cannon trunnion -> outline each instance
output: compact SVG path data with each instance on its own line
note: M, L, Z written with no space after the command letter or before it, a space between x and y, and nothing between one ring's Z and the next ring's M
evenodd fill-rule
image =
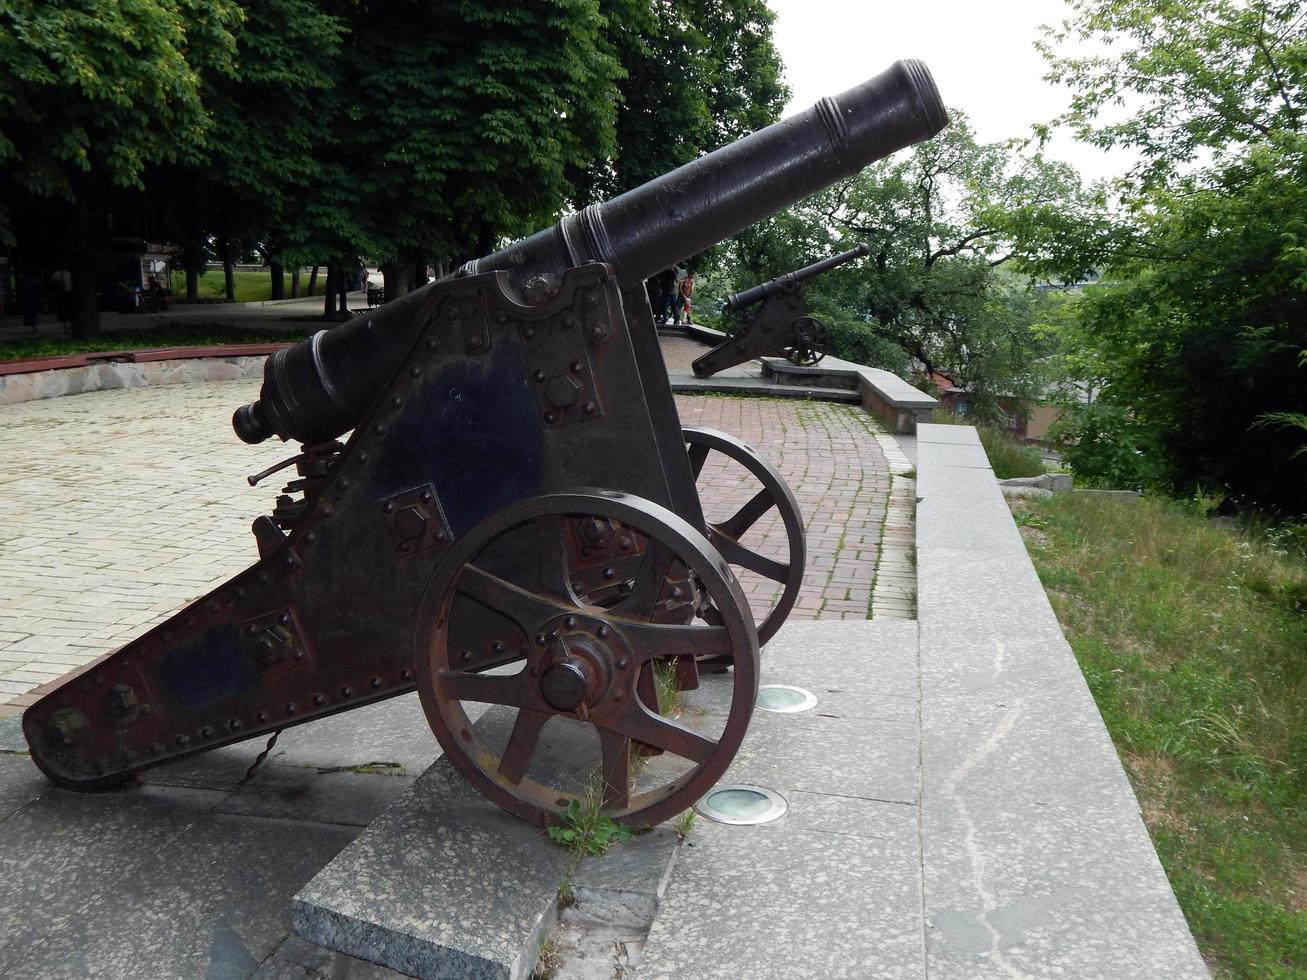
M773 127L477 263L444 281L269 358L261 400L238 411L233 423L246 442L281 434L307 443L274 512L253 522L260 557L254 565L52 692L26 712L23 723L35 763L61 786L112 787L149 766L418 689L434 732L453 763L493 801L526 819L545 824L588 790L561 777L557 754L584 754L610 816L636 825L660 821L688 807L724 773L744 736L757 694L759 638L773 635L795 602L804 563L803 527L794 498L774 470L725 433L681 429L642 283L645 275L788 204L793 160L826 183L942 127L944 114L924 66L903 62L859 89L861 103L830 105ZM720 524L706 522L695 484L712 452L736 461L758 482L754 497ZM659 687L694 688L701 665L732 669L730 705L693 728L664 712ZM781 558L757 554L740 539L773 508L786 526L790 551ZM751 611L732 568L772 579L779 594L770 609ZM740 147L751 142L779 183L774 197L736 187L761 162ZM642 229L610 224L654 206L682 220Z

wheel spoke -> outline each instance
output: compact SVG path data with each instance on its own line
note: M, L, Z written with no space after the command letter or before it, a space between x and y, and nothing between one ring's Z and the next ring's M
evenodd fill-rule
M698 479L710 450L706 444L700 443L694 443L688 446L688 454L694 478Z
M789 574L789 566L755 552L741 545L734 539L714 534L712 540L724 559L730 564L743 567L773 581L783 583L787 581Z
M518 713L514 726L498 768L499 774L514 785L518 785L524 776L539 739L540 734L550 715L544 712L522 709Z
M567 558L569 552L565 536L569 529L569 522L560 515L547 515L536 520L536 553L534 557L539 572L538 589L541 594L570 605L576 605L576 600L571 590L571 572Z
M504 705L521 708L534 707L528 691L519 674L510 675L442 670L435 675L437 692L446 699Z
M620 713L607 717L601 724L605 727L635 741L642 742L683 758L702 764L708 762L717 749L718 743L669 718L654 713L635 699Z
M556 616L574 611L574 606L552 595L538 595L472 565L466 565L457 581L456 590L510 619L529 634L538 624Z
M762 489L733 516L714 527L719 533L737 540L765 513L775 505L775 499L769 489Z
M655 658L678 656L729 656L732 650L729 632L722 626L711 626L701 622L683 625L644 623L629 621L614 621L616 625L631 647L636 663L644 663Z
M630 739L616 732L600 728L599 733L602 748L604 792L603 804L606 809L624 809L629 806L630 790L630 759L631 743Z

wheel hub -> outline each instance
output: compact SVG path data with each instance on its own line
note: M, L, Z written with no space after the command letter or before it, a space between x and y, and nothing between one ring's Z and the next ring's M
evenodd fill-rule
M574 657L569 658L546 669L541 679L540 690L547 703L556 710L566 712L574 711L587 701L586 695L592 684L592 673L585 659Z

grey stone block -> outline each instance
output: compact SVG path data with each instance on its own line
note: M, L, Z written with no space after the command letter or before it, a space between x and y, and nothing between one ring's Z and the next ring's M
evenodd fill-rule
M650 932L636 975L645 980L760 977L791 978L869 978L920 975L922 966L919 870L916 851L896 841L818 831L791 823L789 815L775 823L753 827L725 826L698 819L677 864L657 919Z
M665 826L637 836L601 856L583 859L572 876L571 885L577 904L568 918L574 923L587 926L601 926L644 931L651 926L666 888L680 844L679 835Z
M0 718L0 752L28 753L28 746L21 727L22 715L14 715Z
M555 923L557 891L569 859L565 851L548 841L543 831L501 811L471 788L444 758L422 775L415 784L294 898L295 931L319 945L420 977L517 978L529 974L541 943Z
M258 770L253 778L227 797L218 808L218 812L269 818L302 820L365 827L413 784L414 778L384 771L370 772L320 772L315 769L266 764Z
M397 980L408 975L319 947L291 933L274 952L251 976L250 980L346 980Z
M916 801L918 747L914 738L888 738L872 723L861 733L832 728L822 719L800 723L795 715L756 714L737 756L722 779L723 783L756 783L783 793L796 790L814 793L827 793L872 800L912 803Z
M168 847L142 844L143 859L132 874L100 878L97 889L81 897L88 905L9 970L14 977L202 977L218 980L246 978L274 951L289 930L290 896L352 837L353 829L310 824L213 816L175 836Z
M959 813L946 813L930 808L923 812L927 970L931 977L1032 976L1201 978L1208 976L1137 813L1125 808L1085 809L1011 801L979 812L980 804L971 802Z
M0 754L0 835L4 834L3 821L22 806L29 803L51 789L51 785L46 778L32 763L26 755L12 754Z
M8 970L105 893L127 881L171 841L188 830L218 801L214 794L202 791L140 789L112 793L86 794L52 790L14 812L0 824L0 973ZM64 968L43 959L57 975Z
M939 444L969 446L980 446L979 438L974 426L964 425L938 424L927 423L918 425L916 435L919 445L923 449L926 444Z
M274 758L279 764L317 768L348 767L377 762L400 764L404 774L414 777L419 775L440 756L440 748L425 717L416 692L341 713L288 730L279 738Z
M249 769L266 746L269 737L261 736L252 739L160 765L144 771L141 775L144 782L151 785L186 787L228 791L234 789L244 780Z

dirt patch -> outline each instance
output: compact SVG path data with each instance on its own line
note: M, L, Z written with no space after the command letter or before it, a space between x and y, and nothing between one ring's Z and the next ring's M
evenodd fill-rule
M1294 874L1289 896L1289 908L1295 912L1307 911L1307 866L1297 868Z
M1163 827L1174 832L1186 834L1193 830L1182 814L1171 808L1170 804L1175 776L1175 769L1173 761L1165 757L1149 753L1128 752L1123 752L1124 761L1139 800L1146 825L1150 827Z
M1049 547L1050 541L1048 534L1041 529L1030 526L1021 526L1019 529L1023 539L1027 544L1041 550Z

